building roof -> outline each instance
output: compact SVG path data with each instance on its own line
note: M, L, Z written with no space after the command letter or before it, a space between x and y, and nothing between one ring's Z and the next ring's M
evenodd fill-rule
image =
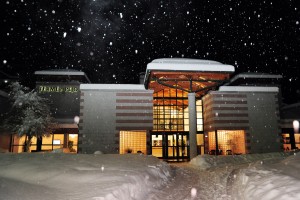
M250 86L220 86L218 91L223 91L240 92L279 92L279 88L277 87L266 87Z
M281 112L280 112L282 120L283 119L291 119L290 121L297 119L300 120L300 104L298 101L298 103L287 105L286 105L281 108ZM291 122L290 124L292 124Z
M92 83L91 82L85 73L85 72L75 70L71 69L55 69L51 70L46 70L36 71L33 73L37 76L42 77L44 77L37 80L40 81L44 81L44 80L52 82L51 80L56 80L52 77L68 77L69 80L78 80L79 82L90 83ZM46 77L51 77L49 78L44 78ZM61 78L59 79L63 79L65 78Z
M220 62L209 60L196 59L178 58L164 58L160 59L156 59L151 62L147 66L144 83L146 89L153 89L155 93L165 89L170 90L171 93L178 89L187 93L190 92L195 92L199 96L203 96L207 91L216 87L224 83L224 81L228 80L230 76L235 70L233 66L220 63Z
M216 61L208 60L197 59L179 58L163 58L159 59L156 59L147 65L147 71L153 70L168 71L180 71L201 72L232 72L232 74L235 70L234 67L230 65L226 65Z
M237 86L241 85L252 86L268 86L275 85L273 86L280 85L280 80L283 78L282 75L278 75L265 73L261 73L245 72L247 73L242 73L238 74L231 79L226 85Z
M62 69L60 70L47 70L35 71L34 75L74 75L85 76L85 73L81 71L66 69Z
M140 84L81 84L80 87L81 90L145 90L144 86Z

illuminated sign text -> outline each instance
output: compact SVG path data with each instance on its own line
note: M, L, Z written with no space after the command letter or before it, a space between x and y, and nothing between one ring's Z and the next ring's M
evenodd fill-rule
M64 87L60 86L39 86L38 90L40 94L41 93L64 93L62 92L69 93L76 93L78 92L78 88L73 86L62 86Z

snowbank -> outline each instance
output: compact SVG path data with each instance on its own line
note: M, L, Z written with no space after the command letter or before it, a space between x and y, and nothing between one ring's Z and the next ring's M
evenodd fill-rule
M232 193L232 199L241 199L250 200L255 199L274 200L272 199L281 200L293 200L300 199L300 192L299 188L300 182L300 177L299 173L300 169L300 153L296 153L291 156L278 163L266 164L262 162L253 164L246 168L234 171L232 178L233 178Z
M200 155L194 158L190 161L190 164L197 167L197 168L205 170L214 167L220 167L228 165L235 165L249 163L259 161L265 161L263 162L273 161L277 159L282 159L290 155L290 153L286 152L273 152L275 153L254 154L233 155L228 156L224 156L220 155L221 156L207 155Z
M208 169L213 172L217 172L220 169L224 168L229 173L219 174L225 180L227 193L230 199L239 200L239 199L248 200L256 199L271 200L275 199L278 200L293 200L300 199L300 192L299 188L300 182L300 153L296 152L282 153L278 152L276 153L254 154L226 156L211 156L209 155L199 156L191 160L190 164L197 167L199 169L206 170Z
M12 199L86 199L103 200L107 199L111 200L118 199L118 200L143 199L153 190L160 187L166 183L170 177L170 168L168 164L159 160L152 156L133 154L120 155L96 154L91 155L83 154L64 154L42 153L33 153L13 154L7 153L5 154L0 154L0 199L8 200Z

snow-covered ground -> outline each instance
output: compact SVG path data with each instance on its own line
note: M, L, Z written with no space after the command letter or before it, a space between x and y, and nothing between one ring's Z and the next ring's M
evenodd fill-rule
M153 200L168 199L182 200L187 199L268 199L300 199L300 153L295 152L290 155L283 153L257 154L234 156L198 156L189 163L182 163L168 164L152 156L134 154L120 155L98 154L89 155L83 154L37 153L26 153L18 154L0 153L0 199L6 200L29 199L76 199L81 200L92 199L122 199L130 200L149 199Z
M26 153L18 154L2 153L0 156L0 200L6 200L49 199L88 200L117 199L115 200L145 199L149 193L153 189L161 187L167 182L170 176L170 169L169 165L152 156L148 156L136 154L119 155L97 154L88 155L80 154L44 153Z

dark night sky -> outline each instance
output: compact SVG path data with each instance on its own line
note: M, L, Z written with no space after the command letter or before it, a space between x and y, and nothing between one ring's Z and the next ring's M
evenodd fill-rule
M269 1L247 0L213 0L209 1L193 0L138 0L59 0L55 1L45 0L1 0L1 37L0 70L13 74L17 72L23 79L29 79L35 70L52 69L75 69L85 71L93 83L138 83L138 73L145 72L146 64L157 58L179 57L215 60L227 64L234 65L237 73L244 72L263 72L283 75L283 93L286 103L290 103L300 101L300 66L300 8L298 0L283 0Z

